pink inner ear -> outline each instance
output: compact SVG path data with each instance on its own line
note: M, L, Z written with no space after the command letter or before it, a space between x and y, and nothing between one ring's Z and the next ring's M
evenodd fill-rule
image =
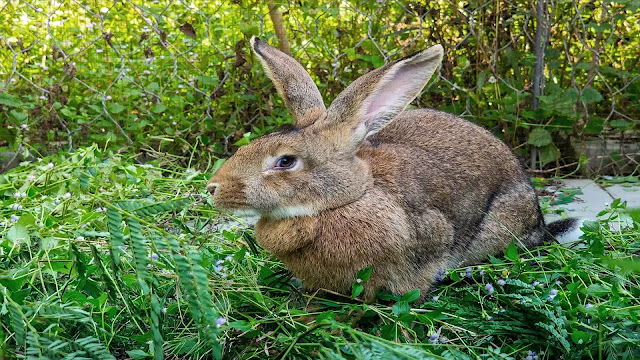
M401 67L376 91L364 115L370 115L382 111L389 110L388 108L395 108L399 106L403 106L406 98L413 95L416 91L416 87L422 87L424 79L422 75L416 73L421 67L416 64L409 64Z

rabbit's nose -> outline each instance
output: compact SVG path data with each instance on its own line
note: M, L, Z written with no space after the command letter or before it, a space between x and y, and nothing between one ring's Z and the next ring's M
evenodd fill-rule
M215 192L219 185L220 184L216 183L209 182L206 187L213 197L214 194L215 196Z

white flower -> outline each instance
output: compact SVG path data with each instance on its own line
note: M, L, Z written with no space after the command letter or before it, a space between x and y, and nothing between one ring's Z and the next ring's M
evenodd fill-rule
M50 162L51 163L49 163L45 166L45 170L49 170L53 169L54 165L54 164Z
M111 100L112 98L112 96L108 95L104 98L107 100Z
M489 83L493 84L497 82L496 78L492 75L491 75L488 80Z
M82 236L79 236L75 239L78 241L83 241L86 239Z
M80 33L76 35L79 39L83 39L83 34L80 34Z
M33 174L30 174L27 178L27 180L31 182L36 180L37 177Z
M70 199L71 197L71 196L70 192L68 192L66 193L62 196L64 199Z
M143 74L148 75L152 74L151 73L149 70L145 70L144 69Z
M361 283L362 281L362 279L358 278L356 280L357 283Z
M167 308L165 307L163 307L161 311L164 315L165 314L167 313Z
M102 53L104 50L100 48L97 48L96 51L96 53Z

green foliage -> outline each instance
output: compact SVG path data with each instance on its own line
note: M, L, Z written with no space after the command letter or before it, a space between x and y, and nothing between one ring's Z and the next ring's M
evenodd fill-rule
M100 0L89 3L35 0L25 7L21 1L9 1L1 8L0 41L0 151L25 149L25 157L90 145L152 154L162 150L177 155L173 160L191 168L195 163L207 168L239 146L292 120L280 97L249 50L249 37L259 34L273 45L277 44L266 3L257 1L207 1L175 2L160 0L141 4ZM533 109L532 81L535 67L534 38L537 19L534 0L515 3L467 1L462 8L455 2L412 1L314 0L302 2L277 2L294 56L308 69L327 101L331 101L345 86L367 71L436 43L443 44L447 55L438 76L416 101L416 106L433 107L463 116L490 129L523 155L538 148L540 165L577 161L580 155L565 151L569 145L567 134L577 139L599 135L628 137L637 133L640 114L640 54L637 0L591 3L587 6L577 1L563 1L550 7L543 73L545 86L537 109Z

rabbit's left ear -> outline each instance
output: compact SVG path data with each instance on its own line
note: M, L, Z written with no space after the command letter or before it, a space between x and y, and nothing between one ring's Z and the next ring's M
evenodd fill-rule
M362 139L379 131L385 126L409 104L420 92L428 82L443 59L443 49L441 45L436 45L403 59L390 63L366 74L357 79L338 95L327 111L327 121L350 126L356 138L362 137Z
M279 94L282 96L287 107L291 112L296 125L310 125L308 124L299 124L306 112L314 108L322 110L326 109L319 91L311 77L299 63L288 55L268 45L257 37L251 38L251 46L254 52L262 64L266 73L273 82Z

